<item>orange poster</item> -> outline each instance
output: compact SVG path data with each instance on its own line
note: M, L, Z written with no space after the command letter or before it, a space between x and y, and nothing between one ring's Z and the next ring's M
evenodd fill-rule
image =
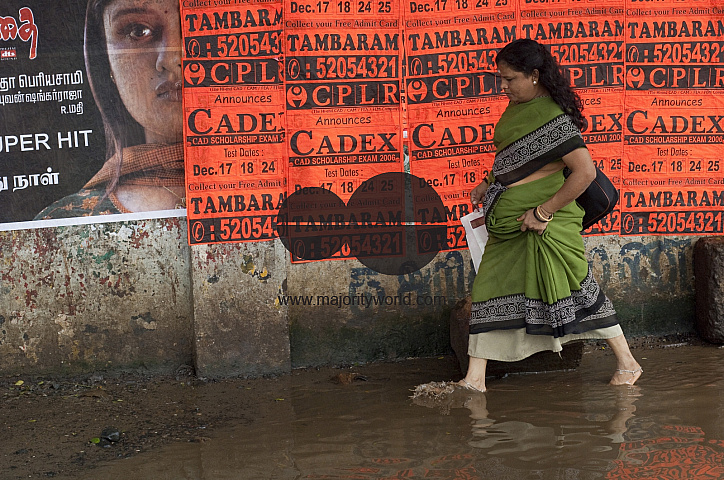
M189 2L182 2L182 22L185 52L183 64L184 79L185 153L189 239L190 244L271 239L276 235L275 226L277 213L286 196L286 184L284 96L282 81L282 2L257 2L235 3L227 7L184 7ZM195 5L206 2L190 2Z
M201 2L182 2L186 177L190 243L260 240L282 236L294 262L330 258L406 257L411 247L420 253L467 247L459 218L470 211L469 193L492 168L494 126L508 103L496 79L495 55L505 45L516 38L531 38L546 45L581 98L586 122L582 132L595 163L620 188L621 200L615 211L585 234L722 234L724 159L718 148L724 138L721 92L724 87L724 9L714 0L601 1L463 0L401 0L243 2L236 0L223 7ZM423 227L407 233L409 224Z
M582 88L578 91L584 106L584 113L586 124L582 131L583 137L596 166L606 174L614 185L620 190L624 182L624 175L622 168L623 140L622 141L624 98L622 85L610 88ZM620 202L609 216L605 217L583 233L585 234L618 234L620 229Z
M724 157L720 147L724 137L723 93L724 85L724 11L710 2L695 1L684 4L676 1L657 2L655 6L642 6L631 0L627 2L626 92L624 118L624 153L623 158L624 184L621 193L621 235L659 234L722 234L722 218L724 203Z
M624 92L624 49L625 31L624 0L585 2L574 0L562 0L551 4L546 4L524 2L521 6L520 19L520 31L523 38L531 38L547 46L560 65L571 86L581 97L586 124L581 131L595 164L621 189L622 123ZM585 234L598 234L619 233L619 213L618 206L611 214L587 230Z
M444 249L455 249L468 247L460 218L471 211L469 192L488 174L494 159L493 135L495 123L507 104L507 98L501 95L496 79L494 59L498 50L516 37L516 7L507 1L491 2L480 0L430 0L405 2L407 127L411 174L424 179L441 197L446 213L444 221L447 227Z
M362 200L371 195L386 205L395 205L394 210L399 210L403 185L380 175L403 171L403 155L401 123L402 34L398 0L364 1L292 1L285 4L284 43L288 173L288 193L293 202L284 213L286 222L292 222L286 231L293 261L357 257L368 255L401 255L403 251L403 234L387 231L389 226L396 225L398 230L404 221L400 211L393 213L377 211L378 206ZM329 217L327 212L344 210L341 217ZM387 233L394 236L394 242L388 242ZM306 224L300 226L295 219Z

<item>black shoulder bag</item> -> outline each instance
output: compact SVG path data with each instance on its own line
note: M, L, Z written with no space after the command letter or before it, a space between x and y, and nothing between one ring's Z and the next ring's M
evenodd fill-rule
M596 177L587 188L576 200L585 211L582 224L584 231L612 212L619 199L619 193L617 189L606 175L596 166ZM571 170L566 167L563 175L567 178Z

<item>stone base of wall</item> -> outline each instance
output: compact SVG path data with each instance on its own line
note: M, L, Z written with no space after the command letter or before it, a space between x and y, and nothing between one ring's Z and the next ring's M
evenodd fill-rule
M257 376L285 373L296 367L335 365L451 353L448 332L462 371L467 370L467 319L447 325L452 306L469 294L475 275L467 250L440 252L427 266L407 275L388 275L376 272L353 259L293 264L280 240L235 244L189 245L186 219L182 217L0 232L0 374L78 374L91 372L131 370L166 374L191 365L201 377ZM604 236L585 239L587 254L596 278L617 309L624 331L629 336L694 332L693 247L696 237L626 237ZM721 240L700 238L697 281L704 281L710 288L698 287L698 330L705 340L723 342L720 320L724 315L724 296L719 281ZM575 346L566 346L561 357L547 352L516 363L490 362L490 375L576 368L581 355ZM382 303L369 304L373 297Z
M694 248L694 263L695 285L696 311L695 327L699 336L708 342L720 344L724 343L724 237L709 237L698 240Z

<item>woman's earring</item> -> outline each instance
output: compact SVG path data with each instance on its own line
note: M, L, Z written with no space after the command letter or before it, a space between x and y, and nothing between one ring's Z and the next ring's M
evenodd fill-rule
M532 82L535 86L537 83L537 81L535 80Z

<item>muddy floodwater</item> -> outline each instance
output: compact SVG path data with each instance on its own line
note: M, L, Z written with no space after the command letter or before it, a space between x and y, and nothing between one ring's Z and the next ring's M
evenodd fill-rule
M269 392L275 405L264 417L214 430L203 442L171 444L157 450L106 463L76 478L171 479L512 479L724 479L724 349L711 345L673 345L633 350L645 372L636 386L614 387L606 385L615 367L614 357L606 350L587 346L580 367L574 371L518 375L489 380L486 395L459 390L440 398L410 399L414 387L430 381L458 380L460 375L452 358L420 359L391 364L365 365L350 369L330 369L296 372L275 383Z

